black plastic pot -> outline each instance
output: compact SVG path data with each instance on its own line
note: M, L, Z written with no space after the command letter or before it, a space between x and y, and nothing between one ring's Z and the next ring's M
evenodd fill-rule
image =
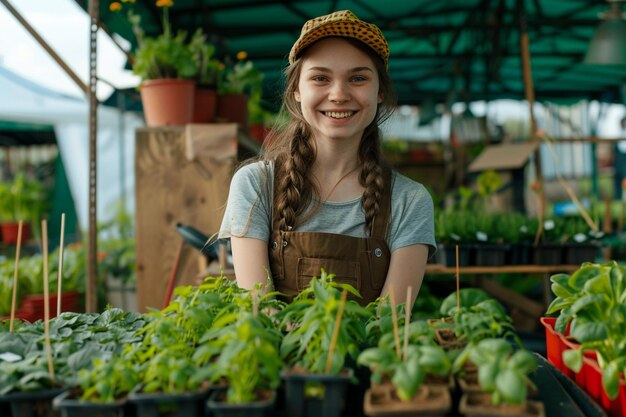
M510 245L510 249L508 253L508 258L507 263L510 265L529 265L532 259L532 246L527 243L519 243Z
M502 266L506 264L506 256L509 249L509 245L503 244L477 244L475 247L475 264L478 266Z
M135 406L137 412L137 416L144 417L205 417L206 413L206 400L210 394L208 388L195 392L175 394L168 394L160 392L154 393L145 393L141 392L141 386L129 393L128 399L129 403Z
M55 397L64 391L63 389L49 389L45 390L32 392L17 392L4 395L0 397L0 401L8 405L10 412L13 417L20 417L24 416L31 417L56 417L60 414L53 409L52 401ZM1 405L0 410L4 410Z
M281 376L285 382L285 402L286 406L285 415L291 417L339 417L343 408L346 389L353 375L353 371L350 369L343 374L335 376L328 375L306 374L283 372ZM306 393L312 389L318 391L321 396L314 398L309 398Z
M474 250L473 245L461 244L459 246L459 266L469 266L474 265ZM456 249L455 245L451 244L445 244L444 247L444 253L445 265L449 267L456 266Z
M563 262L563 246L560 244L542 244L534 246L533 255L533 263L537 265L561 265Z
M599 246L591 243L586 243L584 244L568 244L565 248L565 258L564 262L568 265L579 265L584 262L594 262L598 253Z
M211 413L211 417L264 417L268 415L271 410L273 410L276 402L276 392L272 391L270 398L265 400L246 404L229 404L225 402L226 389L216 390L212 392L206 404L208 409Z
M54 398L53 403L54 409L59 411L61 417L125 417L125 407L127 403L126 399L117 401L113 403L104 404L87 402L74 398L70 391L65 391Z

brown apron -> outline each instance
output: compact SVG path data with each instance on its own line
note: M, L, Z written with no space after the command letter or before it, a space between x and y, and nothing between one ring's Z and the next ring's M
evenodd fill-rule
M374 220L372 237L360 238L337 234L320 232L279 231L279 213L272 212L272 231L269 251L270 265L275 289L285 295L286 301L291 301L293 297L307 287L312 277L320 275L321 267L329 274L335 274L335 282L351 284L363 297L357 300L360 304L365 305L379 297L387 275L390 261L390 251L385 240L391 212L391 170L385 167L383 177L384 185L380 203L380 213ZM274 210L277 204L273 204Z

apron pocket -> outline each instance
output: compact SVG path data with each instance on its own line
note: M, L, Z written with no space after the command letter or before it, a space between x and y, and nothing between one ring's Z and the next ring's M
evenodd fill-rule
M322 267L328 274L335 274L334 282L348 284L361 291L361 274L359 262L341 260L326 258L299 258L297 268L297 287L298 293L308 287L312 277L320 277Z

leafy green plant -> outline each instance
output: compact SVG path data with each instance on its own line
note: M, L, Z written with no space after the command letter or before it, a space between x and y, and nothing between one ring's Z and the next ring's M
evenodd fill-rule
M619 387L619 375L626 370L626 268L614 262L599 264L585 263L570 276L566 274L558 274L551 277L553 291L556 297L549 307L547 314L560 313L554 327L559 332L564 333L569 322L570 325L570 335L582 344L578 350L568 350L563 353L563 360L568 367L576 372L581 370L583 352L587 350L595 350L597 354L598 364L603 371L602 382L607 396L612 399L617 396Z
M218 90L220 94L244 94L244 93L257 91L261 89L263 78L263 73L254 67L253 61L238 61L237 63L231 66L227 65L221 73L218 85Z
M31 222L36 225L40 220L45 208L45 193L44 186L39 181L27 179L23 173L18 173L12 181L0 183L0 221L15 222L22 220L26 222Z
M214 57L215 53L215 46L207 41L207 38L200 28L193 35L189 44L189 47L196 63L198 69L195 78L198 85L203 85L215 88L217 88L218 78L223 65L219 60Z
M498 338L490 338L471 345L469 352L469 358L478 368L478 380L481 390L490 394L493 405L506 404L522 404L527 400L528 387L535 387L528 376L536 367L536 362L532 354L523 349L513 352L513 347L506 340Z
M359 352L359 344L366 340L365 321L369 318L371 313L365 308L360 306L356 301L350 300L346 301L335 346L332 354L330 372L326 372L326 361L329 353L337 316L341 303L343 289L359 298L358 292L351 285L333 282L334 274L327 274L323 269L319 278L313 276L309 287L296 296L294 300L279 313L281 321L281 327L289 330L281 343L281 355L288 365L301 368L311 373L336 375L343 371L347 355L356 358Z
M132 8L133 2L122 1L125 5L115 0L109 7L112 12L120 12L125 7L129 7L127 14L137 41L137 48L134 53L131 63L133 72L140 77L142 81L155 79L170 78L194 78L198 73L199 64L194 55L195 49L191 48L187 39L188 33L182 30L173 35L169 19L169 10L173 5L173 1L157 1L156 6L162 10L162 33L154 37L147 37L141 25L141 16L133 12ZM198 43L202 33L196 32L191 43Z
M280 374L283 364L279 351L282 335L276 328L266 326L272 321L264 320L250 311L241 311L238 315L237 321L228 326L218 328L207 337L207 343L212 344L221 353L209 368L213 382L224 381L228 384L227 402L234 404L244 404L256 401L260 390L275 390L280 383Z

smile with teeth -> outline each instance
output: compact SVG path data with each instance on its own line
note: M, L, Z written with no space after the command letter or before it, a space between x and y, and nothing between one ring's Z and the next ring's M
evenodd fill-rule
M338 112L329 112L325 111L324 114L325 115L329 117L337 119L341 119L346 118L351 116L355 113L354 111Z

